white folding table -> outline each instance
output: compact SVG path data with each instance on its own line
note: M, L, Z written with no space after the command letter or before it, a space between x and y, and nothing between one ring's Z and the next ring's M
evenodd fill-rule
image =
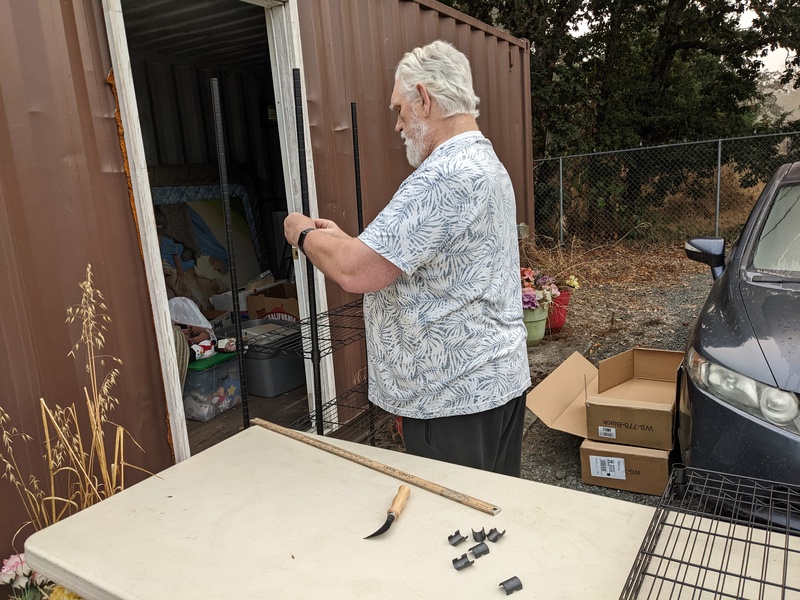
M89 600L143 600L277 598L308 599L408 598L437 599L502 598L506 594L500 583L516 575L524 588L512 595L517 598L596 600L618 598L652 516L654 508L325 437L325 441L501 507L495 517L413 486L407 507L385 535L363 540L383 523L400 481L356 463L260 427L254 426L112 497L32 535L25 544L27 560L33 569ZM460 571L451 562L474 546L471 530L507 531L496 543L486 542L491 551ZM457 530L471 538L454 548L447 538Z

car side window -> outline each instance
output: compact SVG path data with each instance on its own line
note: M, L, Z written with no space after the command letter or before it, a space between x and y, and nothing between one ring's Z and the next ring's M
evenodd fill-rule
M753 268L764 271L800 273L800 184L795 184L782 187L778 189L774 200L769 206L769 212L754 247L750 262Z

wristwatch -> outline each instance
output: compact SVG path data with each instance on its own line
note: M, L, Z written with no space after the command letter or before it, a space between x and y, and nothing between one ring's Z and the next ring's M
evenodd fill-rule
M307 228L300 233L297 242L297 246L299 250L304 252L304 245L305 239L308 233L315 230L315 228Z

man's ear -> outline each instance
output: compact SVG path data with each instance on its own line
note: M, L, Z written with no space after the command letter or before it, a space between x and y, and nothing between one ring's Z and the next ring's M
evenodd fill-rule
M426 117L426 118L430 116L432 105L432 99L428 93L424 85L420 83L416 83L416 88L419 94L422 104L422 115Z

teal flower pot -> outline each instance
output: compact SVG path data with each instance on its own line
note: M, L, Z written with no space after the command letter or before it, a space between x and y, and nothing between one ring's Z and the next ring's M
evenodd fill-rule
M548 307L540 307L536 309L523 309L523 318L527 331L527 346L537 346L544 337L548 311Z

